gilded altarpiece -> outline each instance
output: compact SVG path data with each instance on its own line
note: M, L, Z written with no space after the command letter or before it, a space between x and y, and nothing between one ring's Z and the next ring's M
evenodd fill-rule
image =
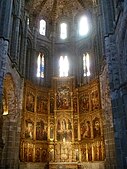
M23 162L43 162L41 163L49 162L50 168L57 163L62 164L76 164L78 168L78 162L83 162L104 161L104 147L102 121L102 113L100 99L99 84L98 79L92 82L79 88L75 88L75 82L73 77L62 78L54 77L52 81L52 89L39 88L27 82L26 82L24 94L24 111L22 121L22 130L21 134L22 136L21 143L20 160Z
M21 143L20 160L23 162L47 162L48 154L48 141L47 143L48 137L48 90L46 89L42 89L38 88L27 82L25 83L24 98L24 111L22 119L22 126L21 139Z

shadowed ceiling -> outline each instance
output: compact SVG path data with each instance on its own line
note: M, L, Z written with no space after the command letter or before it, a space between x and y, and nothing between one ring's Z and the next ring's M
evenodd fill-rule
M42 17L46 19L54 20L58 20L60 18L64 16L65 17L72 17L80 12L80 13L84 11L84 10L89 8L92 7L92 6L95 1L96 0L26 0L26 6L31 16L32 14L35 17Z

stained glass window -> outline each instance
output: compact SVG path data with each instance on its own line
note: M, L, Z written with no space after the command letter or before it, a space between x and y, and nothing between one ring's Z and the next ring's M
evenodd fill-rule
M60 28L60 38L62 39L66 39L67 37L67 24L65 23L61 23Z
M39 29L40 34L45 36L46 32L46 21L42 19L41 21L40 19L40 31Z
M69 68L69 64L67 56L60 56L59 63L59 76L62 77L67 77L68 75Z
M45 78L44 77L44 54L43 53L39 53L37 60L37 77Z
M79 26L79 35L83 36L88 34L89 30L89 26L87 17L85 16L84 16L80 19Z
M83 54L83 66L84 76L90 76L90 63L89 54L87 53L85 54Z

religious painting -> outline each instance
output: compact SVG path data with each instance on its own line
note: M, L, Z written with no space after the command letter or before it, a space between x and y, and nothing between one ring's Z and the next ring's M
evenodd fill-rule
M28 92L30 93L27 93L26 98L26 109L31 112L34 112L35 98L35 97L32 93Z
M85 113L89 111L89 96L87 95L82 95L79 99L79 106L80 104L79 109L80 114L81 113Z
M96 117L93 121L93 134L94 138L97 138L101 136L101 132L100 123L100 119Z
M40 121L36 123L36 140L46 141L47 139L47 127L44 123L43 121Z
M91 138L91 125L90 121L84 120L81 124L81 139L90 138Z
M39 96L37 98L37 113L43 114L47 114L47 110L48 108L47 107L48 103L47 105L47 99L43 97Z
M99 109L100 105L99 107L99 94L97 90L96 90L92 92L91 95L91 109L92 111L95 110Z
M57 94L57 109L69 109L71 105L70 90L70 89L65 86L64 86L60 88L59 87Z
M77 98L73 98L73 110L74 114L75 114L79 113L77 111Z
M33 139L34 127L34 123L30 120L26 120L25 123L25 138L28 139Z
M50 113L53 114L54 114L54 97L52 95L50 98Z

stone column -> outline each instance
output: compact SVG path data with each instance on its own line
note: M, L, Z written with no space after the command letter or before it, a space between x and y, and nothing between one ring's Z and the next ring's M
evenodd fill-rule
M2 103L3 87L3 83L4 75L6 71L6 62L7 58L8 44L9 34L10 24L12 8L12 3L13 1L8 0L4 1L6 0L1 0L0 3L0 161L1 161L3 145L2 136L2 123L3 119L2 118L3 112Z
M18 51L18 45L19 41L18 43L19 38L19 34L20 24L20 19L21 15L20 17L21 13L21 0L18 1L20 2L16 5L19 5L17 7L17 11L18 12L14 11L15 12L14 21L13 21L15 26L14 27L12 31L13 37L12 41L13 45L12 43L11 54L12 59L13 57L13 61L18 67L19 62L18 64L19 59L18 56L19 58Z
M2 152L3 145L2 136L2 124L3 118L2 120L3 110L2 103L3 87L3 80L6 68L7 53L8 47L8 41L7 41L2 38L0 38L0 160L1 162Z

